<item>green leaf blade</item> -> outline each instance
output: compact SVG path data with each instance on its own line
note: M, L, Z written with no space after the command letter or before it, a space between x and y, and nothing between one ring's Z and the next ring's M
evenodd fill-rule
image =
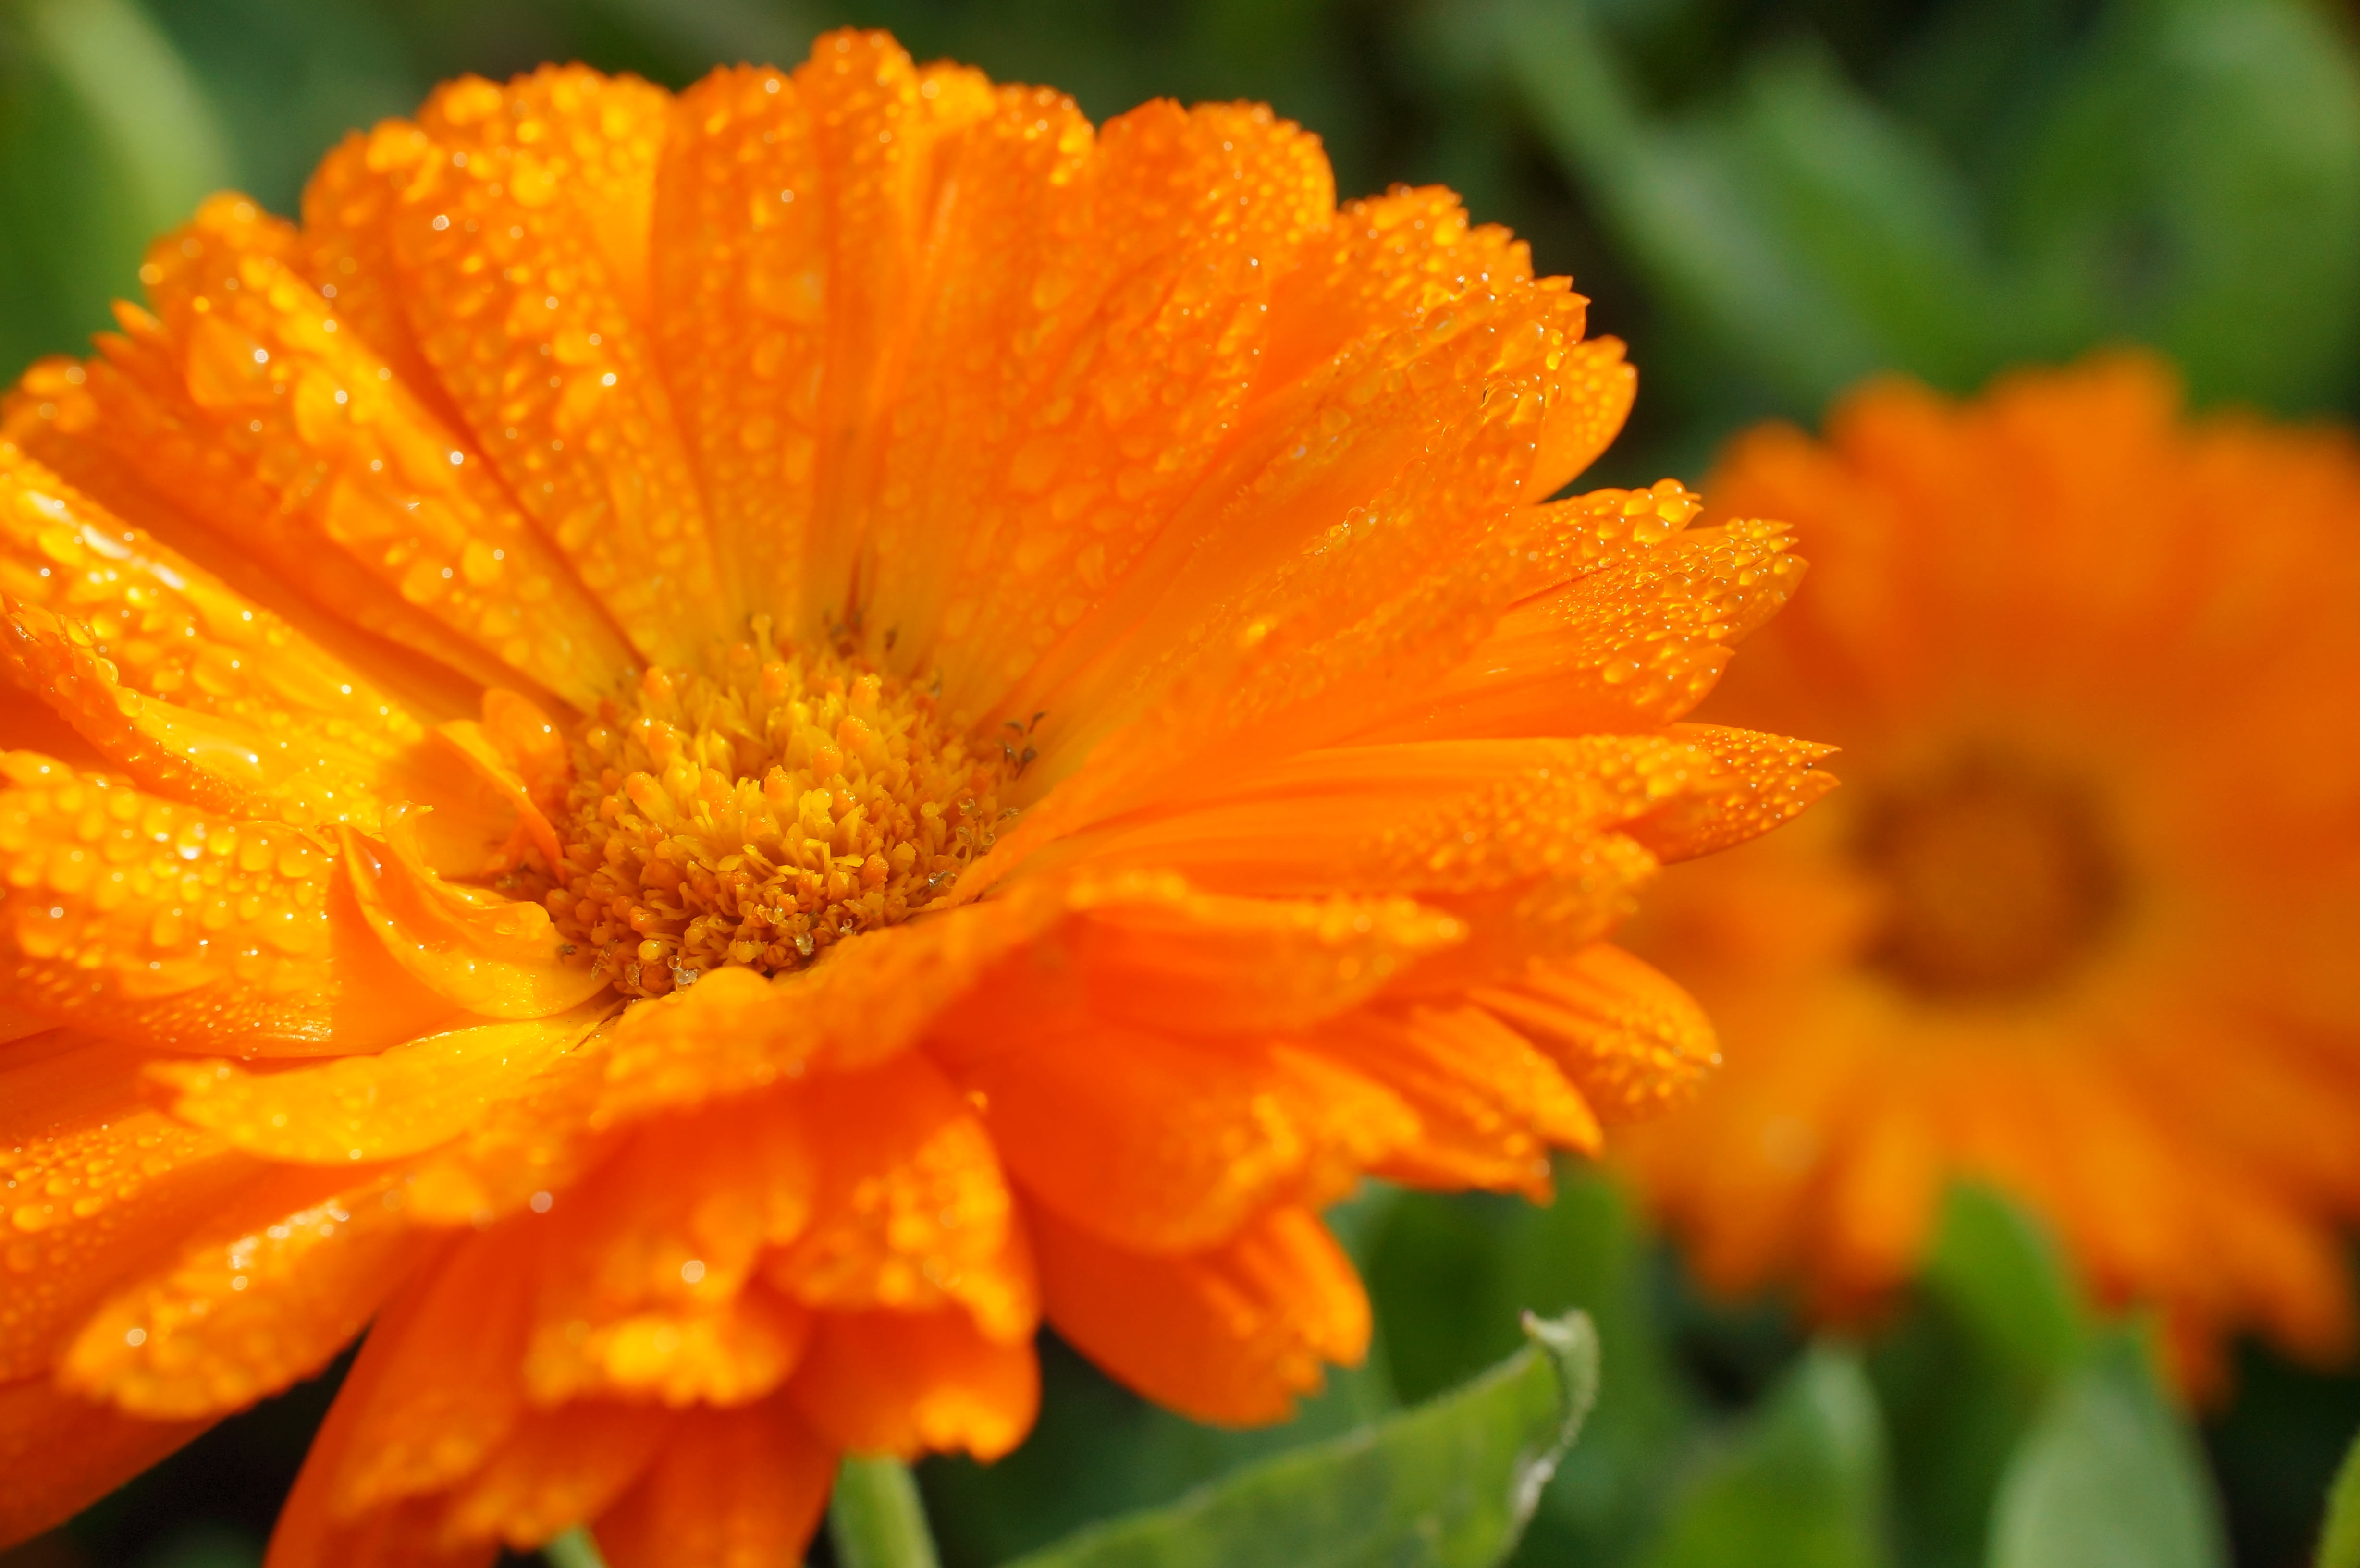
M2060 1383L2043 1415L2017 1451L1995 1500L1989 1568L2082 1568L2096 1563L2117 1568L2223 1568L2227 1555L2211 1487L2194 1443L2156 1383L2143 1345L2131 1334L2118 1333L2101 1341L2074 1373Z
M1164 1508L1107 1522L1022 1560L1014 1568L1488 1568L1512 1550L1558 1461L1576 1437L1595 1397L1598 1373L1595 1333L1586 1317L1575 1312L1558 1320L1525 1319L1530 1346L1460 1389L1382 1423L1253 1465Z

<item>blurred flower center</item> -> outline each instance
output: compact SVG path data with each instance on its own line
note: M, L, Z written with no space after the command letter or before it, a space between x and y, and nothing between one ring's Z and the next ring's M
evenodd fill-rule
M1858 853L1885 884L1889 904L1874 955L1880 965L1921 993L1951 1000L2037 991L2059 979L2092 948L2118 903L2119 874L2088 794L2066 782L1999 759L1977 757L1909 787L1885 791L1870 806Z
M627 996L661 996L725 964L776 973L803 966L841 938L898 921L939 896L993 840L1000 789L1022 763L979 751L942 724L929 694L828 649L781 648L759 621L751 640L716 648L704 670L650 668L623 700L607 702L569 740L574 778L558 830L564 855L545 901L562 933Z

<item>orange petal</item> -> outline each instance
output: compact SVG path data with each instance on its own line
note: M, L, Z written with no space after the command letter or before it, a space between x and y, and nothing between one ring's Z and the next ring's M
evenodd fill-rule
M670 95L641 80L552 66L503 86L470 76L443 85L419 114L420 138L380 135L371 157L400 195L385 220L417 343L501 477L644 659L676 665L699 658L712 627L727 626L710 536L649 331L647 259L656 162L670 114Z
M836 1456L778 1399L743 1410L696 1412L682 1420L639 1485L595 1521L594 1534L602 1553L613 1568L727 1568L798 1563L825 1505Z
M985 1337L964 1312L821 1313L811 1355L787 1391L787 1398L824 1441L838 1450L913 1458L923 1453L962 1450L988 1462L1012 1450L1032 1427L1039 1401L1038 1367L1030 1342L1006 1343Z
M591 1115L602 1089L608 1024L506 1097L489 1101L459 1137L410 1161L404 1186L408 1211L420 1225L483 1226L527 1207L537 1196L552 1193L578 1181L615 1149L620 1135L591 1127Z
M1624 566L1643 558L1677 534L1699 511L1703 499L1673 479L1665 479L1644 490L1601 489L1532 508L1524 539L1524 558L1518 572L1513 597L1520 603L1602 570Z
M1058 1332L1113 1376L1150 1399L1199 1421L1228 1425L1260 1424L1286 1419L1296 1398L1321 1386L1323 1361L1354 1365L1365 1355L1371 1325L1367 1301L1351 1266L1317 1217L1301 1209L1273 1209L1223 1247L1184 1257L1152 1257L1109 1247L1038 1210L1028 1213L1051 1321Z
M208 436L211 462L246 468L295 539L345 554L374 580L501 664L582 705L623 676L628 654L571 572L519 513L477 451L417 398L357 334L342 332L335 305L301 275L294 231L241 197L213 198L191 224L151 247L145 275L164 332L152 345L166 359L175 386L149 387L178 404L182 418ZM137 469L155 460L114 441L115 452ZM238 518L220 514L206 518L219 531L236 538Z
M1625 830L1666 864L1696 857L1754 838L1797 813L1836 787L1836 778L1817 765L1835 749L1827 746L1710 725L1684 724L1672 726L1674 738L1701 755L1688 789Z
M1273 1202L1298 1197L1306 1182L1338 1186L1328 1138L1340 1119L1327 1105L1340 1087L1360 1090L1353 1108L1367 1119L1344 1141L1364 1165L1415 1135L1415 1124L1390 1096L1348 1079L1308 1078L1291 1069L1297 1058L1262 1050L1189 1041L1084 1018L1065 1025L1019 1031L1005 1048L961 1075L986 1110L995 1144L1029 1196L1111 1244L1148 1252L1189 1252L1221 1242Z
M0 1551L60 1524L202 1433L210 1421L156 1421L131 1417L64 1393L45 1377L0 1384Z
M546 1407L581 1399L656 1399L675 1408L696 1404L731 1407L758 1399L776 1388L805 1356L812 1314L756 1285L722 1301L632 1312L599 1322L564 1314L565 1294L545 1301L523 1365L528 1394L534 1403Z
M125 1275L178 1247L225 1202L263 1178L262 1170L210 1134L177 1125L139 1102L137 1084L143 1051L61 1032L9 1045L0 1074L0 1170L6 1182L9 1232L0 1252L9 1284L0 1302L0 1382L47 1373L91 1310Z
M348 1343L432 1244L387 1203L391 1189L383 1178L334 1196L321 1197L322 1172L296 1172L246 1198L209 1238L191 1243L157 1272L120 1291L91 1315L59 1369L62 1386L145 1416L180 1420L216 1415L248 1404L317 1371Z
M488 1462L451 1498L443 1535L452 1542L497 1541L516 1551L531 1551L574 1525L603 1513L648 1470L661 1450L678 1438L683 1426L712 1418L703 1410L683 1420L640 1406L586 1399L530 1415L502 1439ZM760 1479L774 1485L777 1478L764 1473Z
M374 1333L357 1356L311 1444L295 1485L280 1511L265 1562L265 1568L487 1568L498 1553L494 1542L451 1547L442 1540L441 1498L429 1497L408 1498L354 1512L345 1511L338 1496L340 1478L355 1459L355 1441L364 1436L365 1413L382 1394L396 1358ZM393 1314L421 1299L413 1291L388 1306L388 1327L398 1328L401 1320Z
M1316 138L1256 105L1147 103L1100 126L1094 147L1070 107L1009 92L991 117L964 133L943 156L983 194L956 206L937 267L973 289L940 285L914 343L954 343L961 354L913 354L887 473L913 498L947 485L941 504L917 499L891 510L881 535L893 612L911 619L908 658L942 670L947 712L979 715L1065 635L1077 654L1100 639L1083 628L1086 606L1137 570L1177 508L1201 488L1228 489L1213 474L1247 400L1276 279L1333 214L1333 179ZM1078 716L1065 699L1022 705Z
M18 647L42 663L38 690L52 692L60 680L77 680L102 701L75 713L86 728L122 737L114 754L135 766L122 746L165 750L164 766L204 771L235 794L248 811L307 823L355 820L373 826L379 800L432 789L417 760L428 731L412 706L182 555L115 517L15 448L0 441L0 593L38 615L18 615Z
M1601 942L1563 959L1535 963L1523 974L1470 993L1470 999L1517 1029L1570 1077L1590 1103L1610 1120L1647 1115L1685 1100L1721 1058L1716 1034L1701 1008L1672 981L1621 949Z
M466 1236L422 1269L380 1312L363 1350L369 1375L350 1377L338 1406L352 1435L332 1480L329 1508L340 1519L355 1519L408 1497L439 1492L477 1471L519 1420L523 1405L520 1376L535 1251L531 1229L514 1223Z
M1303 263L1282 279L1270 306L1271 338L1257 369L1257 391L1263 397L1284 393L1352 347L1414 326L1434 310L1470 298L1483 299L1533 280L1528 246L1501 226L1471 224L1457 194L1443 187L1397 188L1382 195L1347 201L1306 248Z
M1374 994L1408 964L1465 939L1465 929L1456 918L1403 898L1251 898L1202 893L1169 875L1119 877L1076 889L1077 916L1027 952L1032 967L1061 969L1078 975L1088 1006L1102 1017L1159 1030L1186 1032L1290 1031L1342 1012Z
M466 682L516 681L517 676L328 538L322 511L330 495L316 482L291 499L279 485L288 474L258 473L248 418L233 408L218 415L193 401L176 341L163 321L120 300L115 311L126 335L102 335L100 359L44 368L26 383L43 382L44 394L7 399L5 435L107 510L196 561L382 681L464 710ZM272 430L283 437L287 428L274 399ZM58 384L75 375L69 397L54 392Z
M334 1165L399 1159L457 1138L478 1120L488 1104L512 1098L527 1082L575 1046L598 1024L604 1007L595 1005L558 1018L464 1027L405 1041L373 1055L344 1057L316 1067L258 1073L224 1061L157 1062L148 1070L149 1080L176 1092L171 1114L183 1123L217 1131L229 1144L274 1161Z
M629 1009L617 1029L599 1120L610 1123L831 1069L850 1070L879 1062L906 1049L938 1014L990 966L1051 924L1060 911L1062 890L1035 885L977 908L947 912L847 939L834 945L825 962L771 981L734 966L705 974L694 987ZM716 1038L732 1041L727 1052L711 1049Z
M418 848L408 807L388 812L384 840L376 841L344 829L343 842L354 895L386 949L416 983L468 1012L495 1018L535 1019L581 1007L606 990L605 979L587 966L569 963L552 920L541 904L443 881L425 861Z
M810 1229L770 1269L777 1286L814 1308L839 1312L880 1308L913 1311L955 1301L967 1307L986 1334L1009 1342L1029 1337L1038 1315L1032 1270L1013 1223L1013 1204L989 1137L965 1099L929 1062L912 1054L865 1073L824 1075L803 1090L803 1115L820 1155L821 1182Z
M758 1301L735 1317L729 1312L764 1249L792 1243L806 1226L814 1200L815 1156L797 1108L786 1096L774 1093L640 1125L589 1180L552 1196L548 1218L528 1222L546 1237L532 1371L538 1398L551 1400L583 1389L632 1391L659 1384L676 1394L690 1388L711 1347L743 1340L748 1369L757 1358L768 1372L747 1370L732 1386L744 1398L748 1377L766 1388L801 1352L803 1316Z
M0 873L9 895L0 905L0 953L11 1001L96 1030L176 1049L281 1054L367 1051L412 1036L453 1011L387 959L331 854L313 837L281 822L232 821L141 793L103 776L77 775L47 758L21 751L0 757L0 774L14 787L0 794Z
M1754 524L1689 531L1674 537L1634 561L1605 568L1511 609L1474 653L1439 681L1405 701L1397 715L1360 737L1370 740L1643 732L1668 723L1694 708L1712 688L1735 645L1778 609L1802 578L1803 561L1784 552L1789 541L1774 525Z
M321 161L307 183L302 197L302 226L294 242L294 260L324 297L333 299L341 331L352 332L377 354L406 391L449 430L464 430L466 421L419 353L398 291L399 285L385 222L399 195L382 171L405 161L404 144L423 139L423 134L407 121L387 120L370 133L352 132Z
M842 616L858 534L843 523L907 505L962 506L964 493L926 501L934 474L911 481L889 470L879 486L877 449L934 444L908 429L958 416L912 398L888 415L904 376L934 373L945 341L937 323L920 320L923 287L964 301L991 277L967 259L926 254L959 248L944 232L972 221L969 207L1000 199L989 180L949 175L938 166L944 135L990 105L989 89L976 73L938 66L921 73L889 37L844 34L817 47L810 63L790 75L766 69L718 72L680 97L657 186L653 268L662 286L657 329L727 555L738 563L748 604L779 615L798 637ZM957 180L958 200L937 202L945 177ZM877 559L894 559L891 534Z
M1316 1040L1323 1053L1398 1094L1417 1118L1421 1134L1378 1167L1384 1174L1423 1185L1520 1190L1542 1201L1550 1193L1550 1149L1562 1146L1594 1155L1601 1145L1601 1130L1590 1106L1555 1067L1522 1037L1480 1007L1463 1007L1370 1011L1328 1027Z
M1338 890L1465 892L1515 886L1557 870L1576 874L1594 859L1602 834L1693 793L1716 759L1694 743L1644 735L1403 743L1310 751L1238 780L1218 796L1090 836L1080 843L1095 866L1165 866L1224 891L1326 897Z
M1636 371L1624 361L1625 344L1608 336L1578 343L1565 351L1570 372L1552 390L1538 436L1532 474L1526 482L1525 495L1535 501L1546 499L1589 467L1620 432L1636 397Z

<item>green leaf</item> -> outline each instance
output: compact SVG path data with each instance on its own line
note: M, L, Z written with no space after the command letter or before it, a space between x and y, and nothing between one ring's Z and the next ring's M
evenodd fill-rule
M1598 1403L1544 1497L1517 1557L1523 1563L1619 1560L1658 1516L1694 1411L1675 1373L1651 1301L1651 1253L1621 1188L1592 1168L1567 1160L1558 1165L1555 1202L1544 1206L1491 1194L1402 1193L1370 1243L1364 1273L1376 1313L1383 1358L1401 1396L1411 1400L1441 1392L1516 1349L1513 1325L1521 1306L1549 1315L1578 1309L1590 1315L1600 1339L1601 1372Z
M1889 1561L1884 1520L1885 1443L1875 1398L1856 1355L1824 1342L1809 1349L1728 1444L1705 1461L1654 1549L1643 1560L1647 1568L1722 1568L1740 1562L1751 1568L1876 1568Z
M2346 1453L2330 1489L2315 1561L2315 1568L2360 1568L2360 1437L2356 1437Z
M12 379L24 361L39 354L80 349L87 334L108 325L109 300L137 292L136 274L145 245L156 233L187 217L201 198L227 180L229 166L213 111L169 41L129 0L34 0L0 10L0 379Z
M1511 1550L1560 1457L1574 1441L1596 1392L1597 1341L1589 1321L1579 1313L1555 1321L1525 1316L1530 1346L1459 1390L1355 1433L1267 1460L1162 1508L1105 1523L1022 1560L1019 1568L1342 1568L1357 1564L1487 1568Z
M547 1543L541 1553L552 1568L606 1568L605 1561L586 1528L576 1526Z
M2072 1364L2086 1345L2088 1330L2077 1290L2059 1248L2038 1220L1998 1192L1977 1183L1960 1183L1947 1192L1936 1236L1921 1275L1922 1287L1943 1299L1974 1332L2016 1369L2042 1380L2055 1376Z
M2193 1440L2156 1384L2147 1352L2135 1335L2119 1332L2103 1337L2055 1391L2044 1414L2017 1451L2000 1489L1993 1521L1989 1568L2221 1568L2227 1561L2211 1486Z
M1896 1534L1908 1560L1926 1568L1971 1568L1984 1562L1993 1501L2018 1443L2039 1414L2058 1379L2077 1366L2090 1331L2057 1247L2037 1219L1989 1187L1963 1183L1950 1191L1910 1309L1878 1340L1871 1364L1891 1443Z
M2047 354L2065 354L2105 336L2131 336L2163 347L2181 362L2200 399L2236 398L2300 408L2348 384L2360 332L2360 68L2342 34L2318 8L2292 0L2118 0L2027 161L2006 216L2023 280L2019 302Z

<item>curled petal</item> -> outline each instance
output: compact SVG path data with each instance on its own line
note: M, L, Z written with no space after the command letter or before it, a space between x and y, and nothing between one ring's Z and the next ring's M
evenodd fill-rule
M233 820L140 792L103 775L79 774L46 757L17 751L0 757L0 773L12 787L0 796L0 951L10 1002L94 1030L175 1049L279 1055L370 1051L415 1035L455 1010L388 959L333 855L316 837L286 823Z
M539 1019L582 1006L605 989L605 980L591 968L568 963L553 922L541 905L444 882L421 855L406 808L388 813L385 838L376 841L345 829L343 846L353 888L366 917L397 963L418 983L466 1011L495 1018Z

